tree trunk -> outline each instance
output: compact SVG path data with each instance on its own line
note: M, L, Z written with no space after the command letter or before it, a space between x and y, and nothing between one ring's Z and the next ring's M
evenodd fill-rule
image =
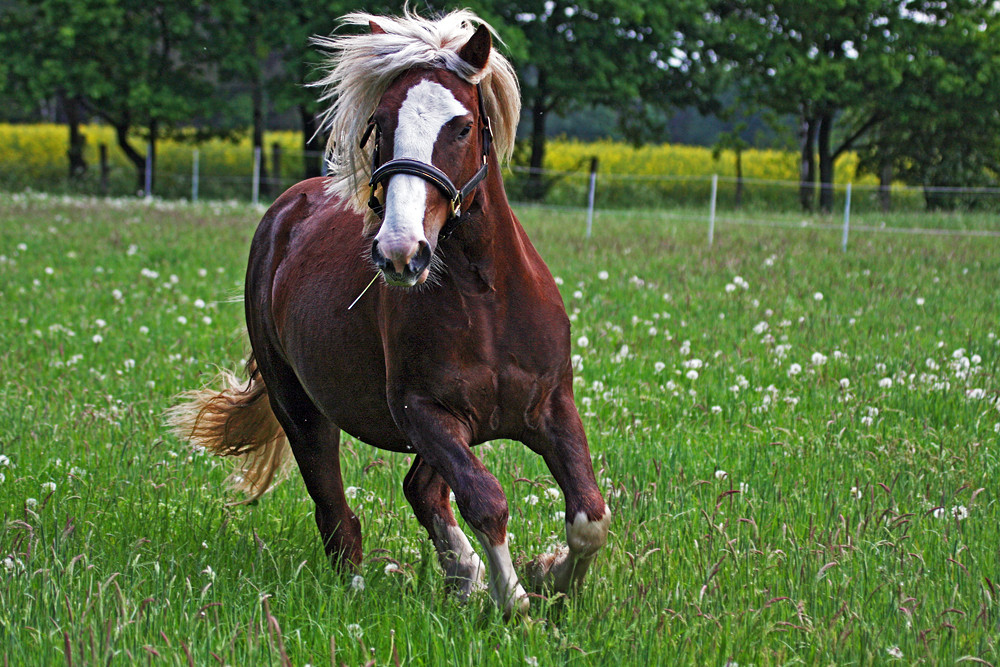
M537 91L532 107L532 122L530 168L525 195L529 200L536 201L543 199L547 191L546 182L542 170L546 145L546 117L547 113L546 104L546 75L543 70L539 70Z
M325 138L318 133L318 124L315 114L308 110L305 104L299 104L298 109L302 125L303 137L304 171L305 179L321 176L322 172L321 164L326 143Z
M149 161L148 166L150 172L146 177L149 183L148 195L152 196L155 185L154 181L156 176L156 154L158 134L158 120L152 119L149 124L148 130L149 136L147 148Z
M891 192L892 170L892 164L887 161L881 164L879 172L880 183L879 192L879 200L882 213L889 213L891 209Z
M141 194L145 186L145 157L137 151L128 141L129 122L127 120L115 124L116 137L117 143L128 159L136 169L137 175L137 184L138 192Z
M800 129L800 175L799 198L803 210L810 213L813 209L815 198L815 155L814 148L816 128L815 119L808 117L803 117Z
M834 159L831 148L831 138L833 122L833 114L828 112L820 116L817 140L819 158L820 198L820 211L827 214L833 211L834 197Z
M87 172L87 164L85 160L84 153L86 138L80 129L82 118L82 106L78 97L67 97L60 95L65 113L69 136L69 147L67 153L69 164L69 177L72 181L80 178Z

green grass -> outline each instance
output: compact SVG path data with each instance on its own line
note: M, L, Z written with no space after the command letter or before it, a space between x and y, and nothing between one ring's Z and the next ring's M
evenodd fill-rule
M0 195L0 512L0 655L10 664L194 664L298 664L336 664L421 665L873 664L908 663L1000 662L1000 508L999 501L1000 239L857 233L843 255L838 230L761 228L719 223L714 248L706 247L704 215L601 213L587 242L582 213L525 208L522 219L560 283L574 329L578 397L599 478L614 514L611 538L578 597L567 602L533 600L532 622L504 623L485 595L462 605L445 593L432 550L400 492L407 459L348 440L343 462L365 536L364 590L326 566L303 484L296 474L254 506L226 506L227 461L197 454L166 433L161 415L176 393L205 383L218 366L237 368L245 352L239 301L246 251L260 211L244 207ZM541 460L517 443L498 442L480 452L509 494L514 554L524 561L562 539L561 502L545 492L554 485ZM914 215L909 226L982 229L981 223Z

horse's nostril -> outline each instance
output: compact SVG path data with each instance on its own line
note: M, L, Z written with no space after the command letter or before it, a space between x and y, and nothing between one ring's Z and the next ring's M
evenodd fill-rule
M371 256L374 263L380 270L386 270L389 266L389 262L378 247L378 241L377 239L372 242Z
M418 245L418 250L408 264L408 270L413 274L420 274L426 269L430 262L431 258L431 253L428 242L421 240Z

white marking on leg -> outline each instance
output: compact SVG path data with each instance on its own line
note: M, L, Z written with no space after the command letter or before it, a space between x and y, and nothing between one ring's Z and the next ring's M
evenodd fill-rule
M399 110L394 142L394 159L407 158L431 164L434 146L444 125L454 117L470 113L446 87L434 82L425 80L410 88ZM423 224L426 206L427 182L420 177L406 174L397 174L390 177L386 189L385 220L376 238L383 249L408 248L415 246L424 239Z
M486 553L490 571L489 582L490 594L507 617L513 613L526 614L529 608L529 600L517 577L510 554L508 543L506 537L500 545L493 545L485 535L474 531Z
M473 548L464 532L456 525L449 525L435 516L434 520L435 545L441 565L449 582L457 586L462 597L467 597L472 591L482 587L485 570L483 563Z
M575 557L590 558L606 543L611 516L606 507L603 515L599 520L591 521L584 512L577 512L572 523L567 521L566 533L568 546Z
M542 554L529 564L527 571L527 578L532 588L539 590L549 590L562 593L569 593L573 587L581 584L591 562L606 542L611 515L605 506L604 514L599 520L590 521L584 512L577 513L572 522L566 522L566 531L568 548L563 548L552 554Z

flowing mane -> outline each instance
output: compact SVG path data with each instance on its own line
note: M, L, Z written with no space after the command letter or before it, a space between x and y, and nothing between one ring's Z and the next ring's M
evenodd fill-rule
M494 135L494 147L501 163L508 160L513 149L515 133L520 111L520 95L518 82L510 62L494 49L485 68L476 72L458 56L458 51L473 34L477 26L484 25L495 35L494 29L469 10L454 11L436 20L427 20L406 9L403 17L378 16L360 12L348 14L341 21L341 26L368 26L372 22L385 32L312 38L312 43L330 55L325 67L326 75L314 85L322 89L321 102L329 102L331 106L322 114L322 129L328 131L327 159L330 175L327 188L330 193L338 196L358 212L366 212L370 171L370 156L358 145L370 116L387 88L400 74L415 67L445 68L472 84L481 83Z

